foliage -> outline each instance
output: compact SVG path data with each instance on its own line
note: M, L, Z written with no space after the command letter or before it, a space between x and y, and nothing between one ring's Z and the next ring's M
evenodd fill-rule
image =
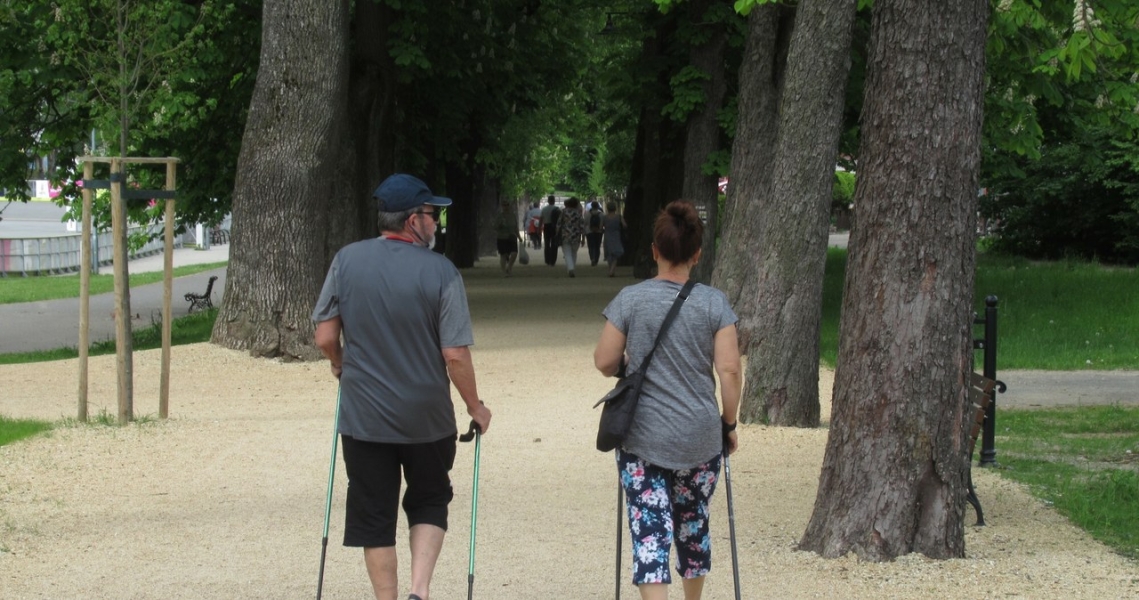
M1077 129L1067 131L1059 125L1050 128L1054 133L1052 142L1041 145L1038 158L1011 161L1016 168L997 171L989 175L989 193L981 199L982 215L997 225L999 234L992 241L993 250L1034 258L1053 260L1065 258L1096 259L1107 262L1139 264L1139 168L1136 142L1118 139L1119 130L1090 131Z
M848 207L853 201L855 189L856 177L855 173L848 171L836 171L834 181L832 192L832 207Z
M1039 258L1080 257L1135 264L1139 261L1139 240L1128 224L1139 220L1135 199L1136 168L1131 159L1139 126L1139 32L1134 25L1139 17L1139 5L1125 0L1074 0L1042 3L1034 0L1000 0L991 20L987 52L988 72L982 183L989 193L981 201L982 215L998 228L993 248Z
M18 200L26 200L24 180L31 157L53 155L59 168L52 179L65 184L61 202L77 200L79 171L74 159L79 153L181 156L184 160L179 187L179 216L182 223L219 222L228 209L241 131L256 69L261 0L203 0L189 3L178 0L32 0L7 3L0 19L0 135L0 186ZM131 177L149 189L157 178L142 172ZM93 128L98 133L94 148L84 143Z
M1044 410L1006 410L999 413L996 422L996 444L1000 466L997 472L1003 477L1026 484L1033 493L1096 538L1125 556L1139 559L1139 521L1133 517L1139 513L1139 475L1134 468L1139 454L1139 407L1098 406Z

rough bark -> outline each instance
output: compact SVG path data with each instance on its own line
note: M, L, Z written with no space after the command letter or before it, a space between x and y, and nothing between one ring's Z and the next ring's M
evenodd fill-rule
M322 284L332 247L344 239L329 224L345 221L344 214L355 209L346 202L338 153L346 123L348 74L348 1L275 0L264 5L261 63L252 99L241 150L233 200L232 247L223 302L212 335L213 342L235 349L247 349L257 356L311 359L320 355L312 343L311 309Z
M704 207L706 228L702 246L702 257L690 276L699 281L706 282L710 280L716 258L716 232L718 220L718 176L714 174L704 174L703 168L709 157L720 148L721 133L718 118L726 90L724 55L727 37L724 25L708 25L714 29L705 42L693 48L690 53L690 64L709 76L702 84L704 103L688 120L686 126L686 142L684 146L684 176L681 197ZM702 0L691 4L693 22L710 22L711 18L707 14L715 0Z
M835 161L841 126L856 0L805 0L799 4L786 67L786 76L780 104L770 189L765 190L759 230L752 312L743 411L746 421L763 421L784 426L817 427L821 418L818 388L819 338L824 274Z
M974 272L975 208L980 156L985 39L988 3L982 0L943 3L914 0L879 0L874 7L864 106L859 182L855 198L860 220L852 236L845 288L831 426L814 511L799 547L833 558L852 552L867 560L887 560L912 551L936 558L964 557L963 515L967 435L966 386L970 368L970 330Z
M775 147L778 103L782 92L785 53L781 51L789 42L794 13L782 5L766 4L754 9L749 17L747 39L739 74L737 133L733 143L729 182L722 225L722 246L730 251L722 253L717 259L712 278L713 284L725 292L739 316L740 348L747 349L757 310L755 299L755 258L760 250L758 237L763 206L763 191L771 185L771 149Z

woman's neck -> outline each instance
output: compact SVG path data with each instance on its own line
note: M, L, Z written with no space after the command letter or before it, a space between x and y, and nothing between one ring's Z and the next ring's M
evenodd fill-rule
M689 278L692 265L671 263L662 259L658 259L658 274L655 279L664 280L682 284L686 282Z

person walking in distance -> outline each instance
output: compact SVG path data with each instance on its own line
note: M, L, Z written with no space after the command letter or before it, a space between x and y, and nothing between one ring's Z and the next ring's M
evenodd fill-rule
M601 255L601 247L604 229L603 224L604 216L600 204L596 201L592 201L587 204L589 208L587 216L587 222L586 239L589 257L591 266L597 266Z
M556 226L562 211L556 206L554 195L549 195L547 199L547 205L541 209L541 220L543 228L544 260L548 266L554 266L556 262L558 247L558 243L556 239Z
M503 200L500 206L500 212L496 220L496 245L500 260L500 267L505 277L511 277L514 263L518 255L521 238L514 206L511 202Z
M382 236L347 245L334 256L312 316L316 325L315 342L330 362L332 375L340 380L341 404L338 426L348 480L344 546L363 548L365 566L377 600L396 600L399 593L395 545L402 478L407 483L402 504L410 529L411 577L409 599L429 600L432 575L447 531L448 506L453 496L449 474L456 455L457 426L450 391L453 382L469 414L484 434L488 431L492 412L480 402L470 350L473 335L463 281L453 264L430 248L442 207L450 205L452 200L434 196L422 180L398 173L384 180L372 195L378 202L378 221Z
M668 599L670 547L676 546L676 572L682 577L685 600L700 600L705 578L711 567L710 501L719 478L723 452L732 453L739 447L735 431L742 383L736 328L737 319L723 291L697 283L659 343L648 368L629 433L616 453L617 471L625 493L633 550L633 579L643 600ZM604 376L614 376L624 366L630 374L640 369L666 316L700 257L703 226L692 203L676 201L669 204L654 223L652 252L659 268L656 278L622 289L603 311L606 321L594 354L595 366ZM714 372L719 376L722 412L717 405Z
M541 249L542 230L541 209L538 202L534 201L525 216L526 229L531 244L534 249Z
M556 228L557 236L560 240L563 253L563 257L569 277L575 277L575 271L577 252L581 245L584 234L584 222L580 202L576 197L570 197L566 202Z
M613 201L608 201L606 207L606 214L603 221L603 237L604 257L609 267L608 276L615 278L617 262L624 253L622 238L622 230L626 228L626 224L622 215L617 212L617 204Z

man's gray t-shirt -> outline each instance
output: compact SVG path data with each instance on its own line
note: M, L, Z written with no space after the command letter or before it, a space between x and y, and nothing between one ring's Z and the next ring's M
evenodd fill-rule
M353 243L340 250L333 260L311 318L317 323L339 316L342 322L344 351L341 379L341 407L337 431L363 441L389 443L420 443L436 441L457 433L449 380L441 348L473 345L473 337L464 285L458 270L445 257L428 249L398 240L376 238Z
M698 284L693 289L653 356L629 434L622 445L624 449L655 465L670 469L683 469L697 466L710 460L722 451L720 413L715 393L713 353L715 333L739 321L724 293L715 288ZM626 353L629 358L628 373L638 370L651 348L662 323L682 285L665 280L653 279L623 289L603 311L604 317L626 336Z

